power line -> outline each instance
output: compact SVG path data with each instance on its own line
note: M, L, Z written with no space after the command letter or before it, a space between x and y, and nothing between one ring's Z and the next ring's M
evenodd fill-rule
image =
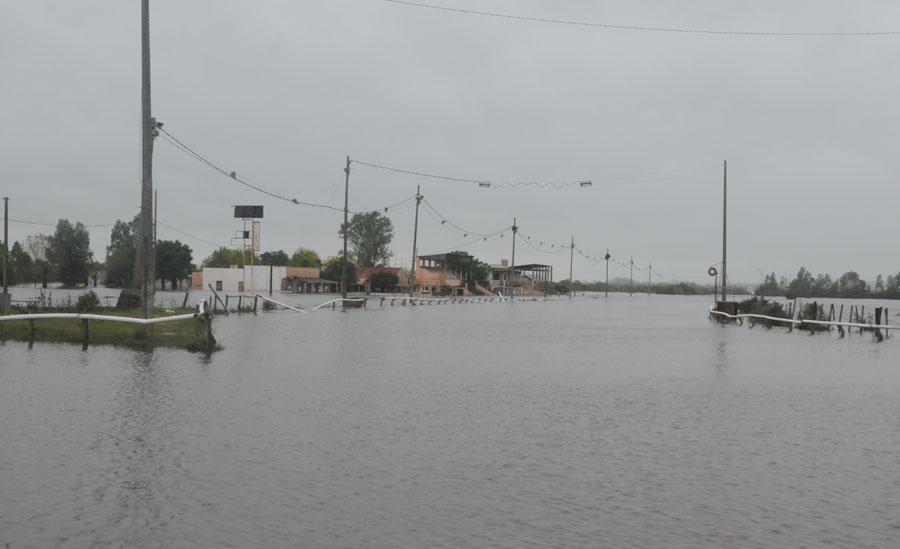
M324 204L319 204L302 201L295 198L290 198L273 192L252 184L237 176L236 172L223 168L209 159L160 126L159 130L163 135L164 139L178 149L199 161L215 171L239 183L252 189L277 199L299 205L335 211L343 213L343 209ZM354 211L349 209L348 213L363 213L382 212L386 213L393 209L397 209L416 197L412 196L396 204L390 206L369 210Z
M201 242L217 247L227 247L219 243L215 243L200 237L195 236L180 230L158 220L157 219L157 223L161 226L180 234Z
M512 227L505 227L499 230L489 234L480 233L468 230L454 223L437 211L424 197L421 202L426 205L426 211L431 211L428 213L432 213L440 220L442 225L446 224L451 226L464 233L464 237L470 234L481 237L491 237L505 232Z
M845 32L788 32L766 31L733 31L702 29L693 29L669 27L636 26L586 22L524 16L494 12L488 12L464 9L399 0L383 0L386 2L403 5L457 13L532 22L536 22L619 30L653 32L692 34L754 36L793 37L835 37L900 35L900 31L881 31L861 32L857 31Z
M58 224L58 222L54 223L15 219L13 218L9 218L9 222L38 226L56 227ZM115 224L81 224L86 228L100 228L111 227ZM4 220L0 217L0 221Z
M512 187L535 186L541 188L551 187L557 189L579 186L585 187L591 186L592 182L587 180L574 181L568 182L544 182L530 181L508 182L496 182L485 179L464 178L427 173L410 170L391 167L357 160L353 160L354 163L378 169L422 177L442 180L456 182L477 184L481 187L498 188L507 186Z

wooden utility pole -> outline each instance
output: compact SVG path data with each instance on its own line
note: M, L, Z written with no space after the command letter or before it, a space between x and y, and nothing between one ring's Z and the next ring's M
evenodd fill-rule
M722 270L722 301L727 301L726 289L727 285L727 279L726 275L727 269L726 257L727 225L727 161L724 161L723 172L723 235Z
M571 244L570 249L570 273L569 282L570 280L569 289L569 298L571 298L574 292L573 266L574 248L574 236L572 236Z
M348 193L349 185L350 165L351 161L349 156L347 156L345 170L345 200L344 209L343 234L343 256L341 289L342 289L342 298L347 298L347 278L348 270L347 266L348 258L347 248L348 230Z
M513 287L513 281L515 273L515 249L516 237L518 228L516 224L516 219L514 216L514 222L512 228L512 252L510 270L509 274L510 280L510 293L513 297L515 294Z
M409 296L413 298L415 289L415 282L417 263L417 232L418 220L419 206L423 197L420 193L420 186L417 186L416 201L416 208L414 230L413 255L411 268L410 287Z
M142 130L141 134L142 148L142 177L141 210L137 233L137 249L133 284L134 288L140 290L143 318L152 318L155 293L155 253L153 223L153 194L152 171L153 141L156 130L156 123L151 114L151 77L149 35L149 0L142 0Z

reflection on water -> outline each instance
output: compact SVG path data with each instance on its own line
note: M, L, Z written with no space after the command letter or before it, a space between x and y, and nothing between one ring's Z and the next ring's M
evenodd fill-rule
M895 482L900 446L898 341L874 344L864 337L849 339L716 325L705 318L706 299L614 296L608 298L482 306L390 307L304 315L282 312L216 318L216 336L227 348L209 357L167 349L149 353L112 349L0 342L0 546L242 547L247 546L384 547L535 546L896 546L900 540L900 482Z

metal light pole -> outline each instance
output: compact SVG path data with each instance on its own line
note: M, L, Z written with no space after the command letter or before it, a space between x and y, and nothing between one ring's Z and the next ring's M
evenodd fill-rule
M722 264L722 301L727 301L726 288L727 281L726 276L727 269L726 268L726 251L727 229L727 161L724 161L723 170L723 241Z
M633 296L633 264L634 266L633 255L630 259L630 275L629 296Z
M345 199L344 210L343 233L343 250L342 273L342 280L341 284L342 292L342 298L347 298L347 267L348 257L347 249L348 227L348 193L349 185L350 165L351 161L349 156L347 155L345 171Z
M571 298L574 292L573 267L574 247L574 236L572 236L570 254L570 269L569 298Z
M420 186L417 186L416 201L416 207L414 231L413 253L410 282L410 289L409 296L412 297L414 296L417 261L417 232L418 220L419 206L423 197L420 193Z
M608 283L609 279L608 276L609 260L610 258L609 249L607 249L605 257L606 263L606 274L605 293L605 297L608 297Z
M510 278L510 288L509 293L514 297L515 293L513 285L513 281L515 273L515 249L516 237L518 228L516 224L516 218L514 218L514 222L512 228L512 253L510 269L511 269L509 274Z

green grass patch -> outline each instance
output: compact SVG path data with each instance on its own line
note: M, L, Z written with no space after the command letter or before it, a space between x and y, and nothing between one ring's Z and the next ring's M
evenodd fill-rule
M175 348L198 352L218 350L222 348L218 345L208 348L204 341L202 333L198 332L198 322L194 318L175 322L150 325L150 336L146 335L148 326L110 321L88 320L88 345L111 345L143 350L147 350L159 347ZM0 339L9 340L84 344L82 319L40 319L33 321L33 333L28 320L0 321ZM120 311L113 308L106 308L98 307L89 314L141 318L141 310ZM160 309L155 311L155 317L160 317L195 313L195 309L168 310ZM60 313L60 309L38 310L37 313ZM33 311L11 310L8 314L26 314Z

